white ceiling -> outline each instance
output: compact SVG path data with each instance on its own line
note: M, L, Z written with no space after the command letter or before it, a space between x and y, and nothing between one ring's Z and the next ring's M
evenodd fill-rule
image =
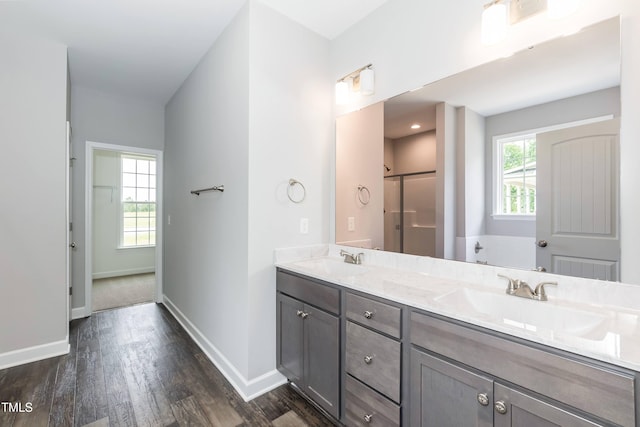
M246 0L23 0L19 1L0 1L0 28L39 34L58 41L68 46L72 84L128 95L156 102L166 103L242 6ZM267 5L323 36L331 40L388 0L259 0Z
M614 18L584 29L578 33L537 45L504 59L491 62L446 78L425 86L421 89L400 95L385 102L385 136L393 139L435 128L435 105L444 101L454 106L465 106L485 117L619 85L620 81L620 19ZM412 123L419 123L423 126L418 130L409 129Z

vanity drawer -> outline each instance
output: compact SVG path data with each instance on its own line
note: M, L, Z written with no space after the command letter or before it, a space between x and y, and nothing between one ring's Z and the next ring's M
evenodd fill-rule
M416 312L412 312L410 321L411 341L414 344L520 386L620 425L629 426L636 425L635 417L634 376L621 368L608 367L595 361L567 357L552 349L546 350L535 345L531 346Z
M288 295L334 314L339 314L340 300L340 291L336 288L331 287L314 281L278 270L276 282L277 284L277 290Z
M400 426L400 407L350 376L347 374L345 386L346 393L345 398L345 413L347 426Z
M349 321L346 328L346 371L355 377L396 402L400 402L400 389L401 365L400 361L401 343Z
M376 301L350 293L346 293L346 314L347 318L399 339L401 336L401 309L381 302Z

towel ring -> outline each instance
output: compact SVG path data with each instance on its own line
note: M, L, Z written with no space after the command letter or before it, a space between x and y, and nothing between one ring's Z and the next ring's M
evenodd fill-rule
M362 185L358 185L357 190L357 197L361 204L366 205L370 202L371 195L370 191L367 187Z
M305 200L306 194L306 190L304 186L301 182L294 179L289 179L289 185L287 188L287 195L290 200L294 203L300 203ZM299 185L302 189L302 196L298 199L294 198L292 195L292 189L297 185Z

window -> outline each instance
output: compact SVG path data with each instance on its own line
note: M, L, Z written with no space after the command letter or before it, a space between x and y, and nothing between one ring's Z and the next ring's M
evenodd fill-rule
M152 157L145 157L122 154L121 159L121 224L120 247L146 247L155 245L156 227L156 160Z
M496 215L535 215L536 211L536 134L527 134L496 139L497 165L497 192Z

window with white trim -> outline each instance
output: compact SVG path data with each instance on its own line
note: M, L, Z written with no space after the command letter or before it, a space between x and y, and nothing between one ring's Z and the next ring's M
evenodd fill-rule
M496 175L496 200L495 215L536 215L536 133L519 135L496 139L497 166Z
M156 240L156 158L137 155L121 154L121 219L120 246L124 248L143 247L155 246Z

